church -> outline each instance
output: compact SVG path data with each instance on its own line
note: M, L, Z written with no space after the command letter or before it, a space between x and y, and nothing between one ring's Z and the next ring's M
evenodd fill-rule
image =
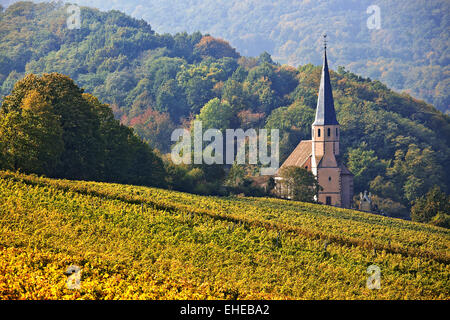
M323 190L319 192L318 201L323 204L346 208L352 208L353 190L353 175L346 167L343 163L339 152L340 126L337 120L335 110L326 53L326 45L325 43L324 58L321 79L316 110L315 120L312 126L312 140L302 140L282 165L279 170L291 166L303 167L314 174ZM281 176L275 176L275 182L282 180Z

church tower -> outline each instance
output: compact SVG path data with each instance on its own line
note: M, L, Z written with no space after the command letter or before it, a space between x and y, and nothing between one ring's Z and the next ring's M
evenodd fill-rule
M311 128L312 136L311 140L301 141L284 163L280 169L291 166L302 167L312 172L316 177L323 190L319 192L318 201L324 204L347 208L352 208L353 188L353 175L342 162L339 143L340 137L340 126L337 120L334 105L332 90L328 66L326 48L326 34L324 37L324 55L322 71L316 110L315 120ZM277 181L282 181L279 177Z
M327 164L336 164L334 157L339 155L339 134L340 126L336 118L336 116L328 67L326 51L326 44L325 47L324 58L321 79L316 110L315 122L312 125L312 139L314 146L313 151L314 157L322 157L327 154L326 160L331 162Z
M340 169L336 157L339 156L339 133L340 127L336 117L333 98L327 59L326 48L326 41L324 44L324 57L319 91L316 112L315 120L312 126L312 150L311 169L318 179L319 184L323 187L323 191L319 193L319 201L325 204L341 206L340 187ZM323 39L326 40L326 34Z

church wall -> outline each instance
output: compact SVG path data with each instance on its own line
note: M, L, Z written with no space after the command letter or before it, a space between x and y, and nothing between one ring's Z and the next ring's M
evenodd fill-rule
M336 167L334 168L318 168L318 179L319 185L323 186L323 190L319 194L319 201L326 205L326 198L327 196L331 197L331 205L337 206L341 206L341 201L340 178L340 169Z
M353 176L349 175L342 175L341 180L341 185L342 185L341 189L342 207L347 208L351 208L353 199Z
M327 204L327 197L331 197L331 204L329 205L340 207L340 195L338 194L331 194L319 193L319 203L324 204L324 205Z

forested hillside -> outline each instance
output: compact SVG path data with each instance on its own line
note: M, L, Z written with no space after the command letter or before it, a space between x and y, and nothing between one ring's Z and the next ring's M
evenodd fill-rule
M331 66L336 68L341 65L358 74L380 80L396 90L403 90L418 98L424 99L445 112L450 112L449 39L450 3L446 0L381 0L377 1L367 0L295 0L283 0L279 1L265 0L235 0L231 1L201 0L188 1L182 0L141 0L119 1L87 0L72 0L65 2L77 3L106 10L115 9L148 21L158 33L192 32L199 31L226 39L244 55L258 56L262 51L268 51L281 63L288 63L293 66L310 63L319 64L321 44L319 40L321 34L325 32L330 35L330 58ZM381 29L368 29L366 23L370 15L366 10L372 4L380 7Z
M198 33L157 34L147 22L136 20L118 11L104 12L83 7L81 29L69 30L66 25L67 14L63 6L55 4L16 3L0 15L0 70L1 92L4 97L12 92L13 85L27 73L58 72L69 76L81 87L104 103L108 103L120 121L131 127L152 146L164 153L170 151L170 135L175 126L189 126L192 119L199 118L208 126L223 128L280 128L282 162L301 139L309 139L319 85L320 67L308 63L297 68L274 63L268 53L262 53L256 58L242 56L226 41ZM450 119L432 106L407 95L394 92L380 82L360 77L340 67L331 77L341 134L343 156L350 169L355 175L355 193L369 189L376 195L377 204L392 215L407 216L413 201L423 196L436 185L448 193L450 177L447 168L450 158ZM201 193L210 193L227 178L222 171L206 166L175 167L166 165L172 185ZM16 98L3 98L3 111L11 99L16 99L15 108L23 107L20 92L13 92ZM330 59L337 66L339 54L332 49ZM315 61L320 62L321 53L311 46ZM252 167L239 173L243 178L251 173ZM206 187L205 181L216 184Z

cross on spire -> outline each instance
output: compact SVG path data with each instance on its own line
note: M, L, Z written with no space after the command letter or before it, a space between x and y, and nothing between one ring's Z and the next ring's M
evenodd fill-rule
M327 45L327 38L326 40L327 35L325 33L323 36L324 49L326 53Z

